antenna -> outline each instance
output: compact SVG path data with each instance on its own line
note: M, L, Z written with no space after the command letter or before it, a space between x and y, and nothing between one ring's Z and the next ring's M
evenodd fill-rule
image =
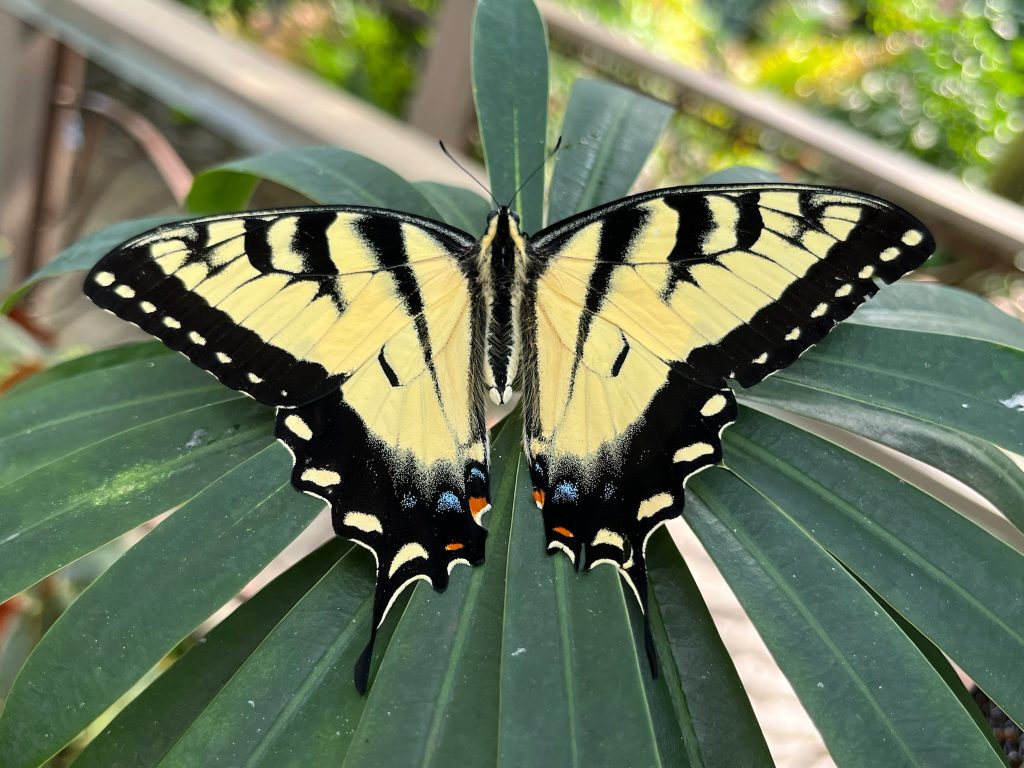
M461 170L479 186L491 199L496 207L500 207L500 205L493 195L490 190L486 187L457 160L449 151L445 146L443 142L439 140L439 145L443 153Z
M562 143L562 137L561 134L558 138L555 146L540 164L531 172L527 178L519 187L513 195L507 207L510 207L524 187L536 176L538 172L544 168L548 161L552 159L561 147Z

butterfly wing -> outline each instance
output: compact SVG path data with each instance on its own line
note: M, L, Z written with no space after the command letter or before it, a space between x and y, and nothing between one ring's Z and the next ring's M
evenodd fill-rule
M590 567L605 561L617 566L644 606L647 588L642 555L649 536L661 524L681 512L686 479L721 460L720 431L736 418L736 403L726 378L748 387L790 363L877 290L875 277L890 282L923 262L934 248L928 231L911 215L877 198L846 191L807 186L743 185L675 188L627 198L556 224L529 240L532 275L524 299L524 393L527 445L537 500L543 509L549 548L563 550L578 565L583 555Z
M330 502L336 532L370 549L378 560L373 632L403 588L419 578L443 591L454 564L482 562L485 531L476 523L488 504L487 442L481 386L474 377L482 370L482 345L476 337L486 311L476 286L475 239L440 223L373 208L319 207L212 217L158 228L127 243L105 256L87 276L84 290L95 303L150 332L231 387L278 408L276 434L294 455L293 486ZM357 668L357 686L365 688L372 641Z

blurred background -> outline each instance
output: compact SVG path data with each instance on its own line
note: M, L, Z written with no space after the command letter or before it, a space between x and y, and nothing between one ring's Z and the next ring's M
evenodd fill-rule
M7 292L81 236L114 222L180 209L194 173L229 159L298 144L331 144L366 154L412 180L427 178L472 188L472 182L437 150L438 137L480 174L481 157L470 84L469 45L473 0L63 0L0 0L0 285ZM574 78L601 76L676 105L676 114L637 188L690 183L732 165L754 166L789 181L832 183L880 194L911 210L935 231L941 250L916 277L956 285L984 296L1008 313L1024 318L1024 3L1014 0L550 0L540 4L551 36L551 144ZM127 329L89 309L74 278L43 286L10 316L0 316L0 391L59 359L123 339ZM708 596L781 765L829 765L824 749L781 675L764 671L767 653L712 570L687 556ZM103 552L0 607L0 700L34 640L111 555ZM300 203L291 192L264 184L257 193L258 204Z

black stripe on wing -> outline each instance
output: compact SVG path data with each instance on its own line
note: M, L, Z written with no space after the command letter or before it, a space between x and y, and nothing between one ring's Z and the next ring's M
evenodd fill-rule
M154 335L229 386L267 404L293 406L316 399L342 383L345 377L321 361L304 358L301 349L290 351L251 328L261 316L274 315L276 334L317 314L321 325L343 315L349 305L337 279L347 274L345 247L332 249L327 230L344 214L354 214L353 233L342 232L341 243L351 242L354 252L366 245L377 261L358 265L351 272L388 271L395 275L408 313L429 353L429 344L415 277L408 263L402 231L403 223L415 225L436 240L463 274L474 270L464 257L476 244L472 237L432 220L376 209L350 206L268 210L229 216L218 216L166 225L134 238L103 257L85 278L84 293L98 305ZM252 293L251 305L237 301L232 314L221 309L243 293ZM278 300L294 295L295 301Z

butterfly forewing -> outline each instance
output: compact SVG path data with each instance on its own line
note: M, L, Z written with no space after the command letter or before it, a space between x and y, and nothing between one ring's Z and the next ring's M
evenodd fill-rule
M538 502L543 508L549 547L566 552L575 562L614 562L644 603L643 549L653 529L682 510L685 480L721 459L720 431L736 417L736 405L727 378L748 386L789 364L877 290L876 279L891 281L924 262L935 246L925 228L909 214L875 197L821 187L746 185L668 189L627 198L554 225L530 239L531 282L526 292L523 330L526 439Z
M443 590L453 564L481 562L485 532L476 522L489 501L481 375L485 308L476 282L475 240L438 222L377 209L322 206L201 219L156 230L136 238L103 258L86 278L86 293L99 305L142 327L230 386L278 409L276 434L294 455L293 485L330 502L336 532L373 550L379 565L373 625L379 625L400 589L420 578Z

